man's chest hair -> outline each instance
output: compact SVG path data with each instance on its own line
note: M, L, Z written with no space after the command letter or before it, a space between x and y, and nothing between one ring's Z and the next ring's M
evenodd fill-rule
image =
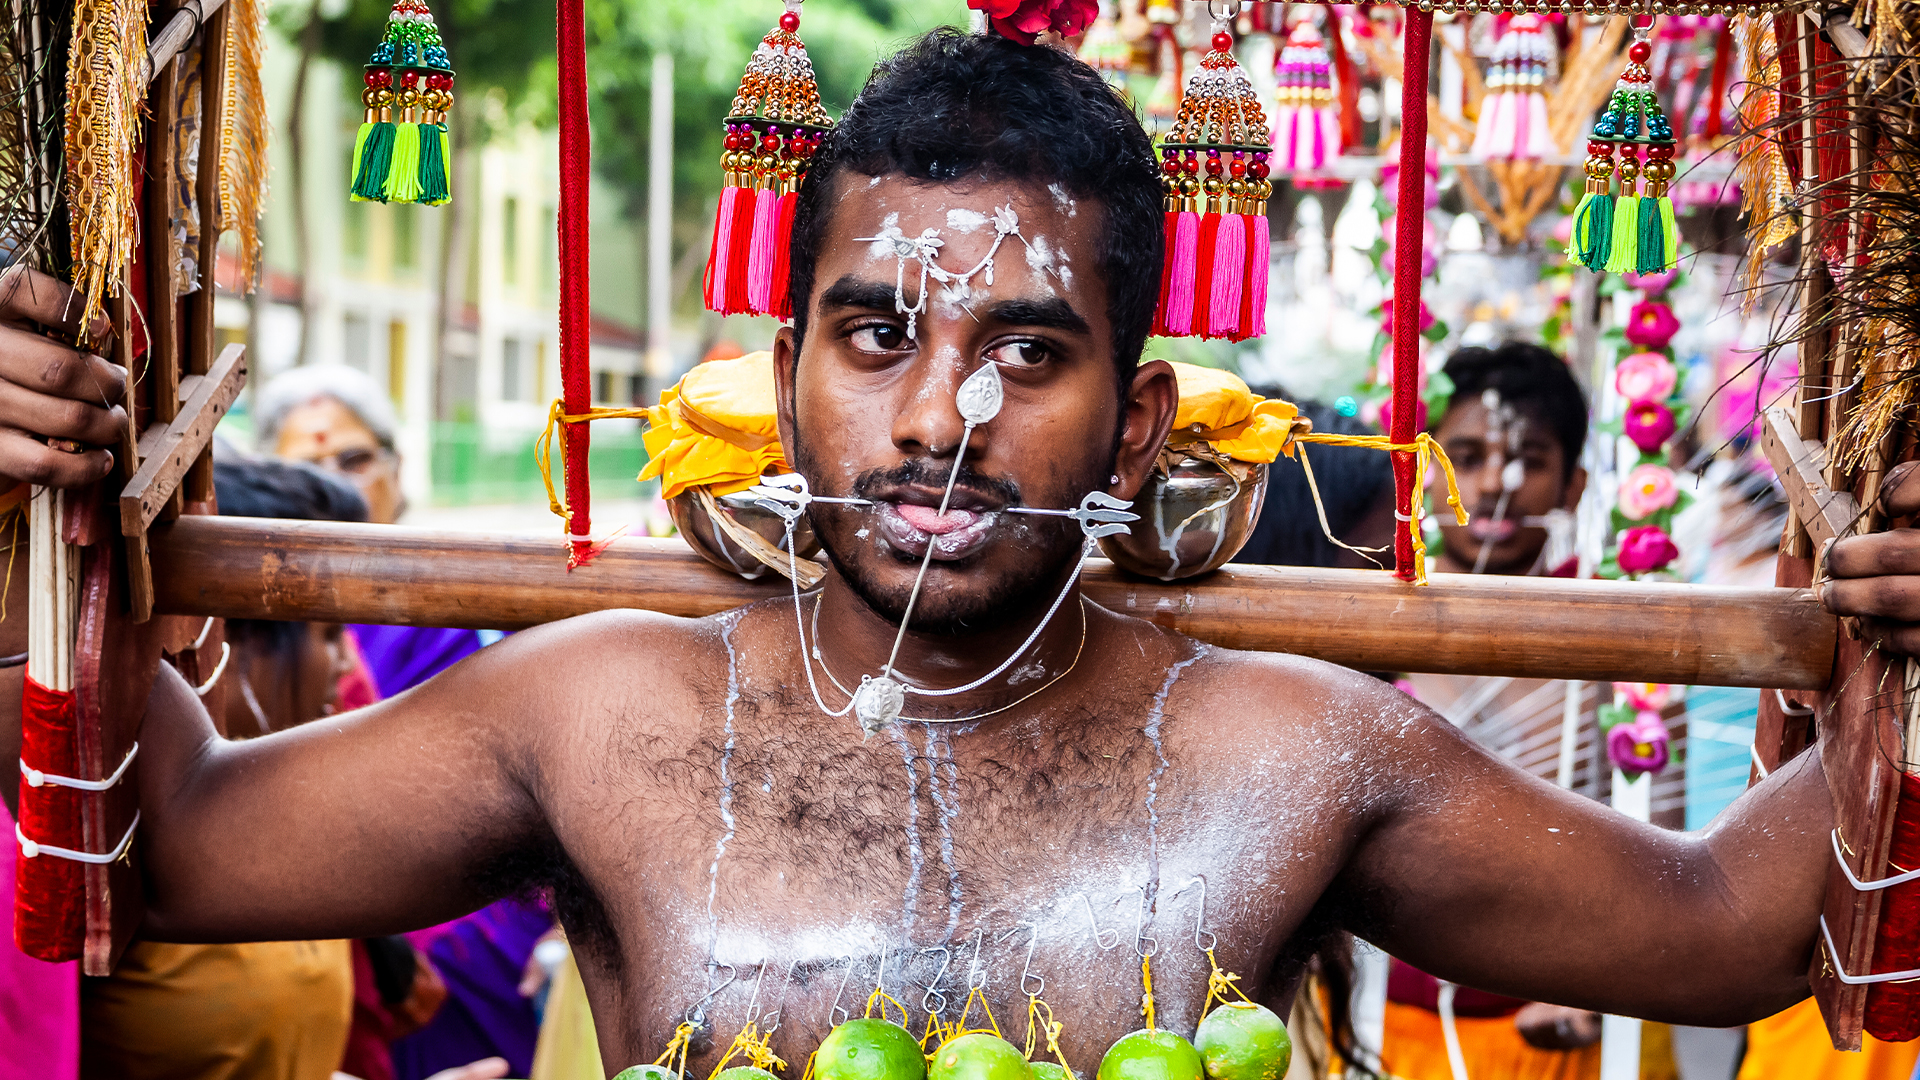
M943 853L984 868L1041 838L1067 843L1095 842L1146 827L1149 782L1177 767L1143 730L1149 695L1114 695L1098 710L1070 703L1005 727L968 731L937 725L903 724L864 741L852 721L823 718L809 700L786 693L746 693L703 709L698 732L680 752L655 761L645 770L670 828L683 835L726 841L726 860L737 868L805 876L815 873L892 879Z

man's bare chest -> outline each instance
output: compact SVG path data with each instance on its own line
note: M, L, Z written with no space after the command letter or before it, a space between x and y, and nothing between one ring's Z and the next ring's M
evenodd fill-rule
M1268 782L1246 784L1245 761L1226 771L1177 723L1112 723L1071 715L978 739L983 733L912 727L862 742L856 735L797 733L758 723L760 708L736 702L731 723L708 729L683 752L644 770L644 782L603 805L612 820L579 825L619 844L567 843L614 936L620 1006L632 1054L659 1044L680 1015L742 1009L756 983L763 998L788 999L809 1028L837 1009L857 1014L880 987L926 1014L961 1009L973 985L999 1013L1026 1008L1020 986L1080 987L1070 1008L1105 1038L1139 1023L1139 955L1164 947L1163 993L1173 1010L1197 1008L1207 977L1199 940L1213 940L1257 984L1264 979L1335 868L1323 839L1339 831L1322 813L1327 801L1277 762Z

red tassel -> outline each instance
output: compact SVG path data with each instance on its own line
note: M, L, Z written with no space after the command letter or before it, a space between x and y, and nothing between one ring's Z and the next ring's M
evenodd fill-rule
M1920 881L1909 881L1886 889L1870 971L1875 972L1902 971L1920 967ZM1875 1037L1888 1042L1904 1042L1920 1036L1920 982L1870 984L1867 992L1863 1028ZM1920 868L1920 776L1908 772L1901 777L1901 795L1895 819L1887 866L1877 877Z
M42 854L17 861L14 925L16 943L22 953L47 962L77 961L83 953L85 926L84 863ZM27 676L22 693L22 762L43 772L70 777L79 775L78 766L75 699L73 692L50 690ZM52 784L36 788L22 782L19 791L19 832L36 843L78 850L83 849L81 791ZM17 839L9 836L5 842L18 845Z
M1162 277L1152 332L1156 337L1169 335L1168 320L1169 291L1175 259L1177 223L1179 212L1168 212L1163 215L1163 227L1164 231Z
M1265 214L1245 214L1247 231L1245 284L1242 290L1240 326L1244 337L1262 337L1266 332L1265 316L1270 267L1270 224Z
M755 189L741 188L735 202L729 234L731 249L728 256L726 277L720 306L713 308L725 316L749 312L748 295L749 265L753 229L758 201L762 193Z
M1163 306L1165 334L1169 336L1182 336L1191 333L1194 317L1200 223L1200 215L1192 210L1169 214L1174 238L1167 255L1168 290L1166 302Z
M1223 337L1239 340L1245 337L1245 327L1240 318L1246 265L1246 241L1243 214L1227 213L1219 216L1214 239L1209 278L1208 321L1202 332L1204 337Z
M775 252L770 301L767 313L781 320L792 318L789 290L790 278L790 256L793 224L797 194L789 193L780 196L775 227Z
M724 311L724 289L728 274L728 262L732 249L731 233L734 215L734 204L741 192L740 188L729 185L723 188L717 209L710 252L703 285L704 301L707 308L716 311Z
M1217 238L1221 216L1217 211L1200 215L1195 270L1192 279L1194 283L1194 298L1192 316L1185 333L1195 335L1205 335L1210 324L1211 285Z
M763 190L757 195L749 249L746 296L748 312L758 315L769 313L777 243L776 226L779 215L780 196L771 190Z

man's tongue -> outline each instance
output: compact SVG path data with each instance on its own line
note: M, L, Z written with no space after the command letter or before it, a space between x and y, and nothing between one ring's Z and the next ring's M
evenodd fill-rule
M961 509L950 509L943 515L936 508L899 502L895 507L902 518L915 529L933 535L941 535L958 530L974 523L978 516L975 512Z

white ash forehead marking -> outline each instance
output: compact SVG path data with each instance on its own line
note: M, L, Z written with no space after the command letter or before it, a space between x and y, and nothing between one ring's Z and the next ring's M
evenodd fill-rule
M1077 216L1077 202L1070 196L1058 182L1049 184L1048 190L1052 198L1055 209L1070 218Z
M881 221L881 225L869 244L868 263L890 258L898 258L894 238L899 232L898 224L900 214L896 211L888 213Z
M870 178L866 186L871 189L879 185L884 179L884 175L875 175Z
M971 209L955 208L947 211L946 220L947 227L962 233L970 233L988 224L987 216Z

